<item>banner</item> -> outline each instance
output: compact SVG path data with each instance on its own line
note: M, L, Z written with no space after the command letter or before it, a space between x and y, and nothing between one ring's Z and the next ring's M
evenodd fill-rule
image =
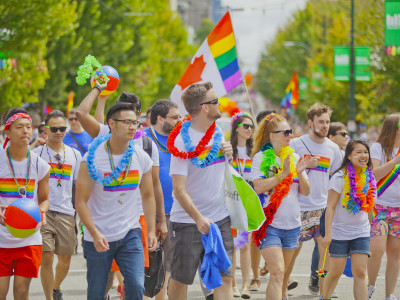
M398 0L385 1L385 42L386 50L387 54L392 55L400 55L400 1Z
M350 81L350 47L344 47L340 46L334 48L334 79L338 81ZM370 51L369 47L355 47L355 81L371 81L371 75L369 70L370 64Z

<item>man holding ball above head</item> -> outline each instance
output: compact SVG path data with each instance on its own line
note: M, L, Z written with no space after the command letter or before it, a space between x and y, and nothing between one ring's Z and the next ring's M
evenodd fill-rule
M4 150L0 151L0 165L3 166L0 170L0 300L5 300L8 292L11 276L14 276L13 299L18 300L24 300L28 299L30 283L32 278L37 278L41 261L42 249L42 238L39 230L29 237L23 238L19 238L15 237L8 232L5 226L4 211L14 200L24 198L30 199L37 203L42 211L43 219L44 224L45 220L44 212L47 212L49 205L48 195L49 191L49 165L28 149L32 134L32 122L31 118L25 110L21 108L12 108L7 113L5 119L5 133L7 137L6 141L4 145Z

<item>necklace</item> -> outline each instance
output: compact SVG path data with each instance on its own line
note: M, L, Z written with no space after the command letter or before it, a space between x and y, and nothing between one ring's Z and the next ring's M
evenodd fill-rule
M57 176L57 174L54 168L52 161L51 156L49 152L49 148L47 144L46 145L46 150L49 157L50 166L55 178L57 179L57 187L61 187L61 179L64 175L65 168L64 170L65 162L65 146L63 143L63 161L61 165L61 159L58 159L57 158L57 157L59 158L59 154L57 153L55 157L56 158L58 161L57 165L58 169L62 169L61 175L59 176Z
M169 153L168 148L166 146L162 145L162 144L158 139L154 130L152 126L151 126L149 130L151 135L152 136L154 141L161 152L165 153Z
M112 172L115 172L115 168L112 155L111 152L109 141L109 138L106 143L106 146L109 158L111 168ZM129 162L126 167L124 176L122 180L118 180L119 176L116 178L114 178L114 181L119 185L121 185L124 181L126 178L130 168L131 160L129 160Z
M7 155L9 167L18 190L18 192L21 197L22 198L26 198L27 194L27 186L29 185L30 179L31 161L30 152L28 149L27 160L27 168L25 182L25 186L20 187L17 178L16 180L15 172L10 153L9 146L7 149Z

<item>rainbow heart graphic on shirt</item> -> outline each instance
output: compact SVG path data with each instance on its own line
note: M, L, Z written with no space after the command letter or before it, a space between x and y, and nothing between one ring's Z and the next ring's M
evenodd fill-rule
M62 168L58 168L58 164L56 163L49 163L50 167L51 165L50 174L50 178L54 179L69 180L70 180L71 177L72 165L70 165L64 164L64 167Z
M117 181L113 180L113 181L110 185L104 184L104 188L103 189L104 191L113 192L119 192L123 191L136 190L138 186L139 180L139 171L137 170L130 170L127 175L125 179L120 185ZM122 181L125 176L125 172L126 171L122 172L118 179L118 181ZM109 173L104 173L104 177L105 177L111 174Z
M9 198L21 198L21 196L18 191L18 188L13 178L1 178L0 181L0 197ZM26 191L26 198L32 199L34 197L35 181L34 179L31 179L28 184ZM26 183L26 179L24 178L17 178L18 185L21 187L24 187Z

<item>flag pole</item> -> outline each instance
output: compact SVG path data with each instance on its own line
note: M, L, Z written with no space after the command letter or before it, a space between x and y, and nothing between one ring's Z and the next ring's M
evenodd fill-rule
M234 34L235 44L236 44L235 49L238 62L239 69L241 73L242 80L242 84L243 84L245 89L247 100L248 104L249 103L252 116L255 118L255 115L251 99L250 98L244 75L243 74L242 69L240 65L240 63L237 46L238 46L238 44L236 40L236 37L233 26L233 21L232 24L232 29ZM231 11L229 7L228 8L229 13L231 16Z

